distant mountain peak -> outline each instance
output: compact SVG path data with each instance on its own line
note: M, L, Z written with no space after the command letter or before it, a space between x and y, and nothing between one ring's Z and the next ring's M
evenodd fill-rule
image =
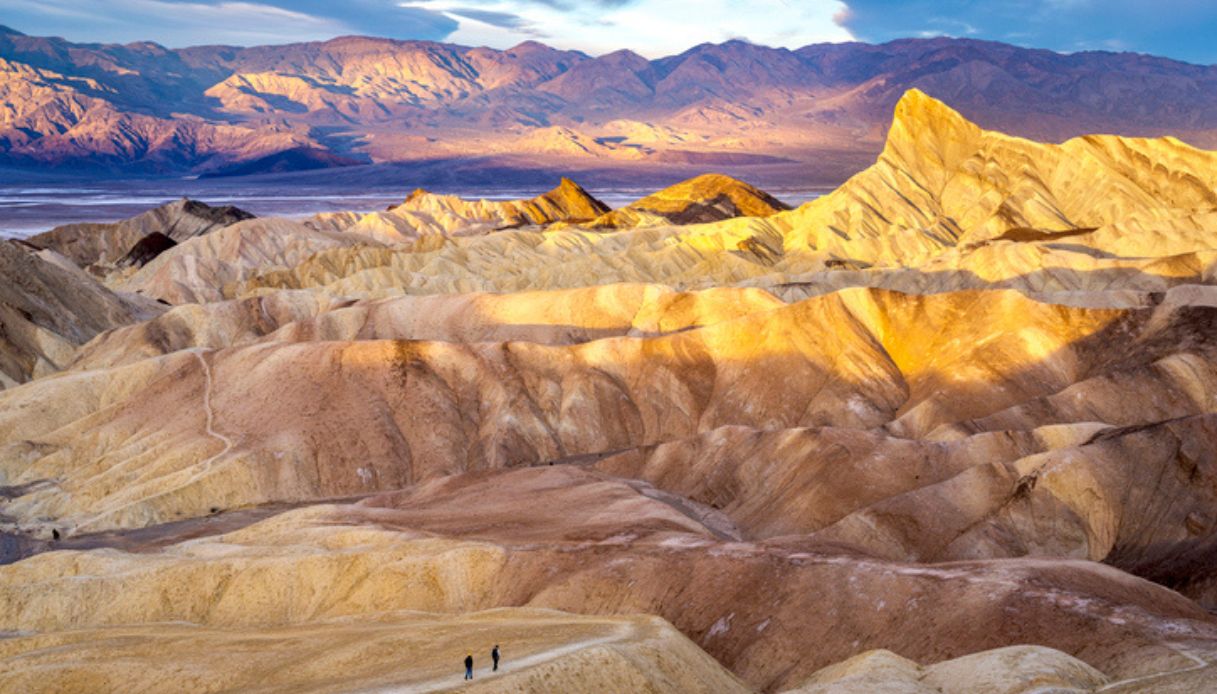
M25 36L25 34L12 28L5 25L0 24L0 34L3 34L19 36Z
M529 52L542 51L549 52L557 50L547 45L535 40L527 40L505 50L505 52Z

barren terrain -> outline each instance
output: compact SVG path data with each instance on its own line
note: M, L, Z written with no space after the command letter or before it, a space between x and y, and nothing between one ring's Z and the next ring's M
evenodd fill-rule
M985 129L917 89L899 99L878 160L830 194L795 208L729 175L703 175L612 210L571 179L532 199L487 202L416 190L387 210L280 220L183 200L118 224L72 225L0 247L0 508L4 528L0 588L0 689L27 691L447 691L860 692L1207 691L1217 682L1217 315L1217 155L1177 140L1092 135L1048 145ZM263 109L251 92L276 84L301 100L317 97L303 85L274 82L267 67L215 92L230 108ZM504 647L504 670L486 672L493 644ZM465 653L476 656L475 682L460 680Z

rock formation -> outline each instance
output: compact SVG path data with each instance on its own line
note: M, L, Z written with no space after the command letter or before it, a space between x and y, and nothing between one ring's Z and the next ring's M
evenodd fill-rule
M611 212L572 181L532 200L474 201L420 191L383 213L233 220L193 213L167 232L148 221L51 234L72 257L12 244L0 247L4 273L0 458L0 652L0 688L30 690L278 687L295 690L457 687L463 653L503 641L510 668L475 680L470 690L864 692L1198 691L1210 686L1217 661L1217 342L1217 156L1177 141L1090 136L1049 146L982 129L922 92L902 98L880 159L832 193L793 210L734 178L706 175ZM249 90L283 86L284 98L312 99L301 85L233 80L230 101L264 109ZM512 57L543 73L553 53L532 45ZM484 63L509 85L522 66ZM420 89L419 103L448 98Z
M605 214L590 222L590 228L623 228L651 225L708 223L738 217L766 217L791 208L764 192L743 182L723 175L707 174L683 182L636 201L628 206Z
M322 636L344 622L362 629L395 614L423 611L450 615L502 606L556 609L585 615L657 613L752 687L775 691L801 685L821 669L858 652L884 647L920 660L951 658L1025 641L1084 656L1090 667L1072 665L1080 683L1129 679L1196 667L1189 653L1207 654L1217 629L1205 611L1170 591L1098 564L1060 560L955 563L934 567L844 557L818 548L745 543L719 538L709 522L696 521L679 499L650 498L656 493L568 466L456 477L351 505L326 505L291 511L236 531L141 553L64 551L41 554L0 569L8 590L0 618L10 628L44 635L67 623L85 634L79 645L58 651L58 663L86 657L90 642L142 621L144 640L168 623L192 622L203 640L216 631L259 633L273 643L306 628ZM704 661L687 677L723 681ZM556 629L578 630L578 619L553 614ZM581 636L569 632L563 637L540 637L579 648ZM1068 673L1069 657L1046 658L1056 672ZM1035 661L1005 669L1016 682ZM482 639L466 627L454 638ZM952 673L947 665L943 674L966 681L967 671ZM672 567L679 566L686 579L675 584ZM677 641L675 659L691 658ZM661 690L683 691L678 683Z
M348 247L360 247L379 244L360 236L317 231L302 224L283 219L268 218L247 220L226 226L210 234L195 237L168 249L134 272L111 281L120 289L156 299L169 304L202 303L219 299L229 284L243 281L257 273L270 270L291 268L321 250Z
M881 691L895 691L923 694L942 692L1004 692L1018 694L1055 688L1071 691L1091 691L1110 685L1109 678L1082 662L1056 650L1029 646L1015 646L969 655L925 667L886 650L871 651L821 670L800 687L789 690L785 694L859 694Z
M548 610L502 609L454 617L400 613L369 620L336 619L299 625L237 630L180 625L95 628L68 637L40 634L7 640L0 654L0 686L12 691L51 692L106 689L114 681L144 692L177 692L185 685L195 692L217 692L271 687L298 692L333 691L335 686L347 691L452 687L454 653L477 644L476 678L463 692L535 691L552 687L567 691L669 691L742 694L751 690L662 619L651 617L585 617ZM488 651L494 642L509 643L508 668L491 673ZM278 646L256 660L242 654L251 639ZM67 658L48 656L50 650L70 650ZM109 645L117 639L124 644L119 652Z
M52 250L66 257L79 266L101 274L116 264L141 267L171 246L252 217L249 213L231 206L212 207L200 202L183 198L123 221L106 224L68 224L31 237L28 242L37 247Z
M1202 234L1217 202L1217 154L1192 148L1175 139L1145 140L1097 136L1074 139L1058 146L1040 144L982 130L942 103L913 90L898 103L888 140L878 162L832 193L781 219L789 239L846 260L909 265L949 247L1005 240L1037 240L1105 250L1119 256L1162 255L1199 250L1191 240L1181 247L1153 242L1153 234L1112 234L1112 227L1150 229L1162 236Z
M344 213L326 213L317 215L305 222L306 226L321 230L346 232L376 240L397 243L412 241L411 248L421 250L435 245L452 236L479 235L510 228L544 225L566 221L576 223L590 221L609 211L608 207L585 191L581 186L567 178L563 178L555 189L529 200L494 201L490 200L468 201L453 195L437 195L420 189L415 191L402 203L384 212L368 214Z
M123 298L108 290L68 261L48 251L40 251L12 242L1 242L0 247L0 387L6 387L54 372L68 365L75 357L76 348L103 331L153 316L159 309L133 298Z

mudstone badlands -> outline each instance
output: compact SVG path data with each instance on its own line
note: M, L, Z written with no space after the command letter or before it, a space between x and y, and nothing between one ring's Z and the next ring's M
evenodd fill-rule
M4 564L0 569L0 691L456 691L466 650L478 659L471 692L1192 692L1217 690L1217 186L1217 155L1173 140L1086 136L1052 146L982 130L930 96L911 90L899 102L879 160L830 194L792 210L763 191L725 176L705 175L611 211L570 179L536 199L489 203L417 191L387 211L278 220L183 200L118 223L73 225L0 247L0 489ZM506 669L491 676L487 653L502 643Z

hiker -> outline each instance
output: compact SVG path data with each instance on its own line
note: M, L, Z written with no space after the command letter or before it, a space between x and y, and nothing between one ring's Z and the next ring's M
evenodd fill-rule
M500 657L499 645L496 643L492 650L491 655L493 662L493 671L497 671L499 663Z
M473 657L471 652L467 654L464 662L466 670L465 675L465 680L473 680Z

